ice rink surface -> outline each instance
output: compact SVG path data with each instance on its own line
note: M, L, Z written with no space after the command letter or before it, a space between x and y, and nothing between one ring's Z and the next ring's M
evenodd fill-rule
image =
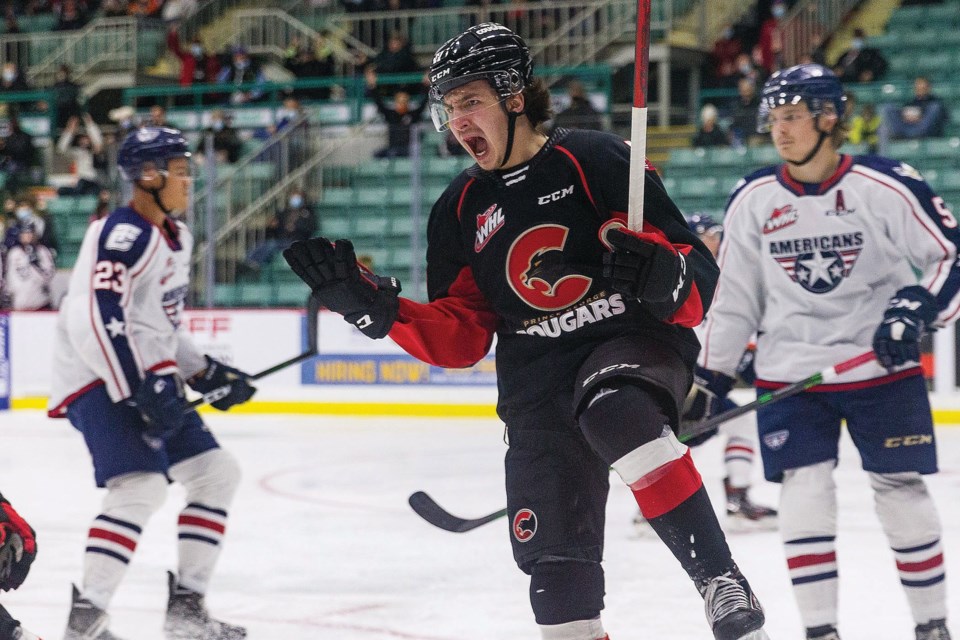
M424 490L457 516L476 517L504 507L502 425L494 420L377 419L206 415L223 445L237 455L246 474L232 510L224 551L207 599L217 616L247 626L252 640L534 640L539 637L527 600L527 579L513 564L505 519L464 534L447 533L422 522L405 503L410 492ZM0 594L0 601L30 628L48 640L61 638L69 605L70 582L79 581L86 532L104 494L95 485L82 437L64 420L49 420L38 411L0 413L0 488L38 531L39 556L25 585L17 592ZM710 640L701 600L666 548L656 538L638 538L631 522L636 507L631 495L615 475L611 480L605 564L608 591L604 621L612 640ZM912 624L890 552L874 515L872 498L857 455L845 437L838 477L841 510L838 556L841 580L841 632L844 640L913 640ZM112 609L114 633L127 640L159 640L166 595L165 570L175 569L175 520L184 496L174 484L163 509L150 522ZM777 532L729 533L732 552L765 605L772 640L800 640L802 636ZM960 427L938 428L941 474L928 478L943 520L952 631L960 635ZM696 460L717 508L722 494L721 442L717 438L695 450ZM758 479L753 498L774 505L779 488Z

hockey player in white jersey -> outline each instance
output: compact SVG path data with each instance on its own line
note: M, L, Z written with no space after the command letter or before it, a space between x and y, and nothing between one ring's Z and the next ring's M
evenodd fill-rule
M75 587L64 640L115 640L106 611L122 579L149 518L164 503L168 481L180 482L186 489L186 504L178 518L178 573L168 573L169 596L164 627L167 639L233 640L246 637L246 629L210 618L203 599L222 545L228 512L240 479L239 465L217 442L195 411L185 412L183 381L202 394L220 389L224 396L212 404L221 411L249 399L255 391L246 374L198 352L179 323L188 288L192 238L186 226L174 217L188 206L191 179L188 143L177 129L145 127L131 133L120 145L117 162L121 175L134 186L131 203L92 223L85 236L58 319L50 416L65 417L82 433L92 458L97 486L107 488L101 510L88 531L82 586Z
M778 71L764 84L757 129L770 132L783 164L751 173L734 190L727 207L724 238L719 253L720 278L715 301L707 318L697 379L710 408L726 395L745 344L757 332L756 385L761 392L781 387L872 349L877 360L847 372L836 380L760 409L757 418L766 479L782 483L779 519L791 581L808 639L838 640L838 613L837 502L834 478L841 424L844 419L873 489L877 516L887 537L912 614L916 640L947 640L945 573L939 516L921 475L937 472L935 437L925 383L919 364L919 341L924 332L953 321L960 312L957 220L914 168L894 160L873 156L853 157L839 152L845 136L843 86L829 70L813 63Z

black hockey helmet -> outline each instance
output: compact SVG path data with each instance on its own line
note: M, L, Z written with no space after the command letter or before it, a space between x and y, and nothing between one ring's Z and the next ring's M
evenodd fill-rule
M529 50L523 39L508 28L498 23L488 22L473 26L445 43L436 51L429 69L431 110L437 130L443 131L449 126L442 108L442 97L451 90L475 80L487 79L500 98L504 99L522 92L532 79L533 66Z

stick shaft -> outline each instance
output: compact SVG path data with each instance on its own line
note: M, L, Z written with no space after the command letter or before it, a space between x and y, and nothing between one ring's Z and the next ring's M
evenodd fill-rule
M681 441L685 441L705 433L725 422L755 410L762 406L767 406L785 398L798 394L811 388L836 379L839 375L875 360L875 353L871 351L861 354L816 373L802 380L762 394L753 401L712 417L704 421L695 424L681 434Z
M635 231L642 231L643 219L643 207L645 187L647 124L647 83L649 63L650 0L638 0L637 9L637 23L635 47L634 95L631 117L631 143L628 206L628 229Z

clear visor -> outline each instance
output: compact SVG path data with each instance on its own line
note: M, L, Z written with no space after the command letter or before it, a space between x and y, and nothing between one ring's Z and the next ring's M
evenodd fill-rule
M456 119L473 115L488 108L499 105L508 98L521 92L523 87L516 72L511 71L488 72L464 75L450 81L437 83L431 87L429 94L431 118L437 131L442 132L449 130ZM472 83L480 80L486 81L484 87L493 87L495 95L491 96L489 91L484 89L463 88Z
M836 111L832 103L818 98L807 98L797 95L780 94L763 98L758 110L757 129L759 133L769 133L775 124L779 122L792 123L822 115L834 114ZM805 103L810 113L799 113L775 114L774 110L779 107L796 105Z

